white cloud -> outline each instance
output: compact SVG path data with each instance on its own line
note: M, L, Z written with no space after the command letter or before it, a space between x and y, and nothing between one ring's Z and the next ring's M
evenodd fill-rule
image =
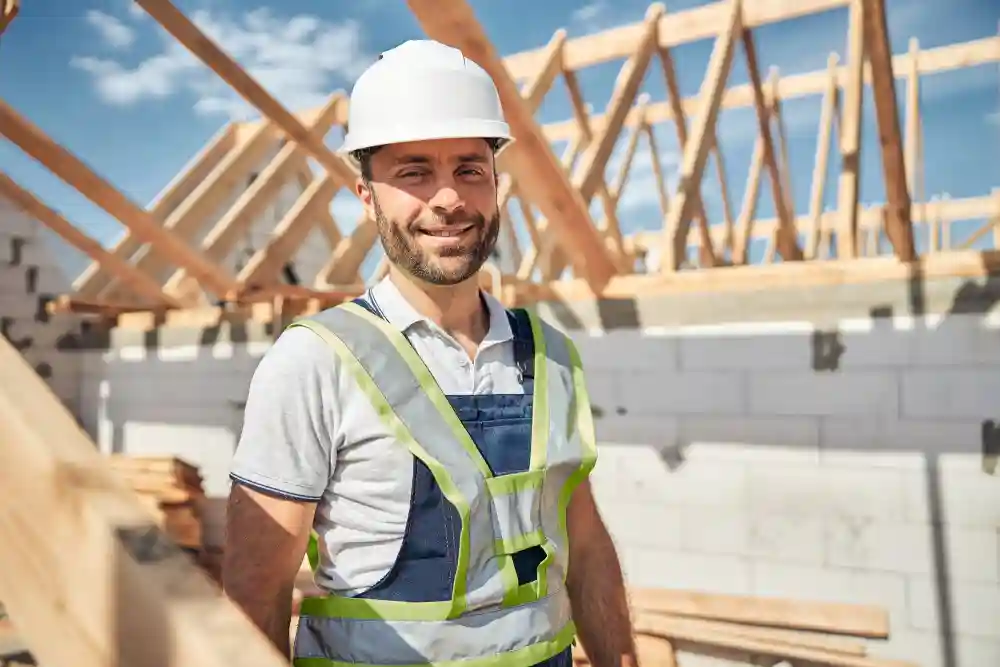
M88 10L85 15L86 22L90 25L100 34L106 45L116 49L123 49L132 45L135 40L135 31L115 16L98 10Z
M123 0L126 6L127 11L130 16L135 19L143 19L149 16L142 7L133 0Z
M189 18L211 39L245 68L252 77L288 108L299 109L321 105L333 91L353 80L372 59L362 49L359 24L355 21L329 22L307 15L281 17L262 7L237 17L205 10L193 12ZM183 93L194 96L194 111L207 115L223 115L235 120L257 115L256 111L212 71L161 29L159 51L134 65L129 65L119 60L88 55L73 57L71 65L91 75L98 94L109 104L127 105L150 99L162 99Z
M571 28L580 29L573 31L583 34L588 34L611 28L619 22L614 20L615 12L605 0L595 0L574 10L570 15Z

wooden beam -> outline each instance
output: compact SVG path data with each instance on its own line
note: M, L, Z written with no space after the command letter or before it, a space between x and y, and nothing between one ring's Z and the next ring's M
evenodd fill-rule
M863 0L866 47L872 75L872 90L879 136L885 184L886 200L885 233L901 261L909 261L916 257L911 219L911 200L906 180L906 171L895 87L895 78L892 67L892 52L888 32L884 0Z
M634 624L637 632L647 633L679 642L687 642L702 647L710 647L716 649L726 649L755 656L767 656L773 660L788 661L797 664L822 665L826 667L919 667L916 663L854 655L810 646L802 646L788 642L763 637L719 631L713 628L707 628L698 622L683 618L639 614Z
M927 75L986 64L1000 62L1000 37L989 37L921 51L919 59L919 74ZM824 94L827 84L828 71L818 70L813 72L784 76L778 82L778 95L784 100ZM723 109L745 108L754 104L753 85L748 83L732 86L725 91L722 104ZM546 124L542 127L546 137L551 142L570 140L578 132L577 121L573 118ZM647 110L647 121L654 124L675 120L677 116L673 113L671 101L651 102ZM893 55L893 73L907 72L911 64L911 57L907 52ZM852 80L849 65L843 65L836 71L837 85L843 89ZM690 116L698 111L700 104L698 95L683 99L683 112ZM626 127L632 127L638 124L637 108L632 107L625 122ZM597 131L606 121L604 114L593 114L591 118L591 126ZM863 70L865 83L871 83L871 72L866 62Z
M665 221L665 231L661 254L661 272L668 273L677 271L684 259L691 217L698 197L695 192L700 186L705 165L711 147L710 136L714 131L721 103L722 95L731 69L737 35L742 29L742 0L731 0L728 4L729 14L728 22L716 41L701 88L702 106L688 142L684 147L678 190L669 213Z
M844 92L840 131L840 147L841 169L838 185L838 210L840 217L840 224L837 230L837 257L841 259L853 258L858 256L858 213L860 178L860 158L863 94L863 69L865 60L864 17L863 0L851 0L848 31L848 55L849 79Z
M605 116L608 120L599 132L595 133L595 139L584 152L574 172L572 182L588 204L598 189L599 181L603 183L607 162L612 154L630 107L635 100L656 48L658 23L665 10L663 3L653 3L647 11L644 23L644 30L629 57L619 72L616 82L605 111Z
M839 100L839 89L836 82L836 71L839 58L835 52L828 57L829 83L822 105L810 195L809 222L805 253L806 260L818 257L821 236L820 231L820 218L823 208L825 190L829 167L829 160L835 115Z
M3 3L0 6L0 34L2 34L13 20L18 14L20 9L20 0L0 0Z
M643 21L568 40L565 46L564 62L567 69L575 70L630 56L645 30ZM660 47L671 47L695 41L717 37L728 25L730 11L729 0L722 0L691 9L666 14L661 18L658 32ZM836 9L844 6L848 0L801 0L791 3L786 0L745 0L743 25L751 28ZM507 56L505 63L512 77L518 79L527 77L537 70L541 59L541 48Z
M923 279L948 278L969 278L980 279L1000 273L1000 251L956 251L919 257L913 264L901 263L894 257L863 258L814 262L797 262L726 267L680 272L667 276L658 273L646 274L618 275L610 282L601 298L610 302L677 294L702 294L707 299L720 292L734 293L793 287L799 288L912 280L917 271ZM565 279L542 284L519 282L511 285L517 293L516 306L525 305L542 301L594 303L593 295L584 281L572 279Z
M749 76L754 90L755 108L758 125L758 135L761 139L763 164L767 170L775 210L779 225L774 241L777 251L785 261L802 260L803 254L798 244L794 212L789 205L791 194L783 187L784 183L782 172L779 168L771 132L771 118L777 115L778 100L773 92L770 109L764 93L762 80L757 62L755 43L750 30L744 28L741 35L744 48ZM783 168L788 168L786 163Z
M362 214L351 234L344 237L325 265L320 271L315 284L316 289L326 289L331 285L342 284L356 275L379 235L377 224L373 221L369 221L366 215Z
M617 270L579 192L573 187L544 137L538 124L467 2L460 0L444 3L439 0L408 0L408 5L429 37L456 47L486 70L496 83L505 115L516 141L505 152L504 160L509 160L519 177L519 187L538 207L565 243L564 247L577 276L585 277L595 292L599 292Z
M687 118L683 108L680 88L672 55L668 47L660 47L657 52L666 82L668 99L675 120L674 124L677 136L679 150L683 152L688 140ZM698 222L701 244L699 262L706 267L715 266L717 255L711 241L708 217L705 211L700 189L695 192L694 215ZM713 127L710 136L710 142L717 148L717 140L716 133ZM645 127L651 127L647 119ZM649 136L653 137L653 132L650 128ZM644 116L648 118L648 113Z
M914 210L913 223L932 225L935 221L945 220L949 221L972 220L992 217L1000 213L995 195L990 195L957 199L943 198L939 200L932 200ZM858 220L858 228L861 232L880 228L883 215L881 205L877 205L860 210ZM661 243L662 235L659 231L644 231L634 233L627 238L633 243L642 248L650 248ZM776 218L753 221L752 238L772 238L779 224ZM819 216L819 227L821 231L835 230L839 224L840 217L838 211L826 211ZM726 231L719 226L712 226L713 241L717 244L721 243ZM806 227L811 219L808 215L797 216L796 226ZM695 248L700 241L696 236L690 245Z
M181 302L163 293L158 282L123 259L108 251L96 240L81 231L56 211L46 205L33 194L14 181L7 175L0 171L0 193L30 216L45 225L69 244L89 257L107 273L119 279L138 296L148 300L153 304L164 304L174 307L181 307Z
M304 157L305 148L293 142L288 142L259 174L252 184L248 187L225 214L220 217L201 241L201 248L209 257L221 262L231 251L239 237L257 218L294 174L298 157ZM324 135L331 125L341 98L335 95L328 102L321 113L315 119L312 129L318 137ZM166 283L167 293L180 293L184 288L186 274L181 269L172 274Z
M236 146L236 126L230 122L216 133L204 147L190 159L180 171L154 199L148 207L149 213L158 220L162 221L175 211L210 174L224 157ZM73 290L76 295L86 299L94 298L113 282L112 276L102 272L97 263L92 263L73 281ZM128 260L143 246L143 242L126 229L124 234L114 245L110 251L121 259Z
M14 348L0 336L0 508L0 597L35 659L42 665L73 665L77 667L206 667L226 664L250 667L287 667L288 662L192 560L158 528L151 513L110 466L58 398Z
M168 0L134 0L182 45L215 72L241 96L286 133L290 139L301 146L340 182L354 182L358 171L334 153L293 114L286 109L254 79L231 57L224 52L189 19Z
M61 179L122 223L143 241L157 246L177 265L182 267L208 290L218 295L225 294L236 285L234 278L225 271L161 226L155 218L98 175L88 166L16 112L10 105L0 100L0 132L27 154L42 164Z
M613 198L608 191L605 176L608 161L613 153L630 107L636 98L656 48L658 23L665 10L663 3L653 3L647 10L644 22L645 29L631 54L620 70L606 108L607 122L601 130L590 137L586 147L572 171L571 184L577 189L588 209L593 198L599 191L604 193L606 219L614 231L611 236L615 254L620 256L620 236ZM553 237L555 245L551 261L556 273L561 274L565 268L563 246L567 240L557 232Z
M258 286L274 280L280 272L282 267L295 253L304 241L315 224L319 210L324 205L329 207L331 199L339 187L328 173L316 177L306 190L302 193L275 228L274 233L265 246L257 250L237 276L241 284L247 286Z
M234 194L246 188L259 164L274 147L280 135L272 125L266 124L226 156L198 186L164 221L163 226L193 244L197 244L197 236L213 218L219 215L222 207ZM138 268L156 277L162 282L169 274L163 274L171 268L150 246L144 246L133 256L133 261ZM114 291L105 291L106 296L114 297Z
M758 133L754 146L740 213L736 225L736 236L733 247L732 256L732 263L739 265L749 263L749 250L750 242L753 237L756 213L759 200L760 186L764 163L764 140Z
M555 32L546 48L547 56L542 67L526 87L522 95L526 103L535 113L557 78L563 71L562 51L567 37L565 29L560 29Z

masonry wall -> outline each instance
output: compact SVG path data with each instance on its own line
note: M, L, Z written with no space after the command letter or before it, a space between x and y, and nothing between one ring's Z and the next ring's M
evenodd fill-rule
M891 612L893 639L873 650L881 655L911 659L924 667L989 667L1000 664L1000 482L996 475L1000 388L1000 281L946 280L647 298L640 301L544 306L538 310L577 339L585 362L602 445L594 485L632 584L880 604ZM228 462L236 442L248 382L273 333L263 325L224 324L211 330L120 331L82 337L81 416L103 451L179 454L202 467L210 495L225 497ZM210 513L209 542L221 539L221 499Z
M49 316L44 305L52 298L67 291L70 283L59 267L56 242L32 219L0 197L0 334L18 349L71 411L78 412L81 385L80 358L67 350L78 321L72 316Z
M628 579L634 584L886 605L891 614L893 638L877 652L929 667L989 667L1000 663L1000 428L1000 281L944 280L926 284L897 283L667 298L543 310L579 335L602 444L594 488L620 548ZM606 323L629 321L639 329L615 330Z

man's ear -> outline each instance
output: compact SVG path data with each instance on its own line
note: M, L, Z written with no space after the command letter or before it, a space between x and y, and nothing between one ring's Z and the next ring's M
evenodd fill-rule
M363 206L366 216L370 219L375 220L375 215L373 201L372 185L363 178L359 177L356 181L355 187L357 195Z

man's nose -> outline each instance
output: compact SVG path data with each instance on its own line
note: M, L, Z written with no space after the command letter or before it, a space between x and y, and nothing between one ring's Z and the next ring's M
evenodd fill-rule
M428 204L436 213L443 214L450 214L463 207L465 203L462 197L459 193L453 178L449 176L444 176L437 179L435 190L432 197L428 200Z

